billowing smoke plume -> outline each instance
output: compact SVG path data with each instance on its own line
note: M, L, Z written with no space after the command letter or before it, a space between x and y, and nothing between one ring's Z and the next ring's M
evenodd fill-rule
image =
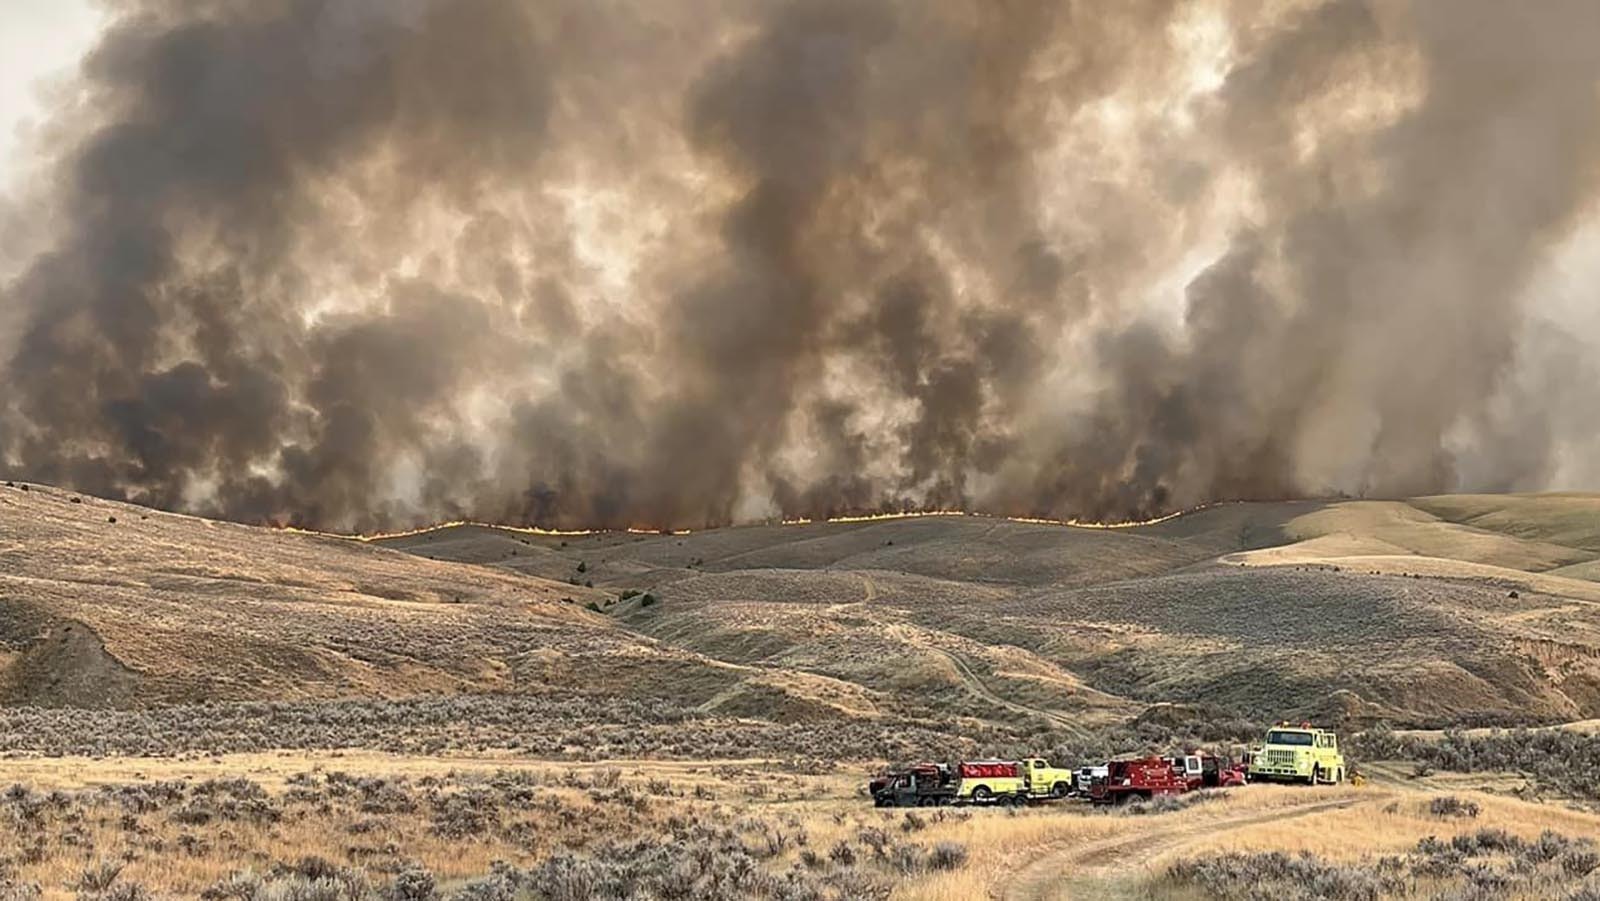
M1543 487L1566 472L1600 400L1580 325L1535 316L1549 265L1595 215L1600 172L1600 4L1555 0L1525 7L1496 0L1122 0L123 0L66 105L33 146L36 174L0 234L28 236L0 251L0 469L93 492L242 519L364 530L459 517L559 526L684 526L889 509L958 507L1010 514L1128 519L1217 499Z

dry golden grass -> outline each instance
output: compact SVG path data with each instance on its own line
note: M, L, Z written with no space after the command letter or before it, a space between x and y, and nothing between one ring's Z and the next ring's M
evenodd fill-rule
M402 776L415 779L453 773L486 775L497 772L528 773L537 776L571 773L592 776L614 769L634 778L667 778L691 785L716 783L714 771L771 766L778 762L761 758L696 761L645 759L617 759L580 763L532 760L511 754L412 756L360 750L321 752L278 751L246 754L200 755L184 758L113 757L109 758L61 757L0 760L0 784L21 783L44 789L74 790L149 781L178 780L198 781L246 777L272 790L281 789L288 779L299 775L338 770L378 777Z
M1445 839L1493 826L1531 841L1546 829L1570 836L1600 835L1600 815L1475 791L1455 793L1482 808L1477 818L1446 818L1430 813L1434 782L1309 789L1267 786L1234 789L1174 812L1137 816L1072 803L1025 809L874 810L859 793L868 765L843 766L828 772L797 773L774 761L618 760L579 765L498 755L410 757L347 751L343 753L229 755L185 760L136 758L10 760L0 767L0 783L20 783L41 794L56 788L89 800L75 828L64 814L46 813L51 838L40 859L15 874L44 888L48 899L74 897L70 885L95 862L132 857L121 878L172 894L191 895L245 867L261 872L310 855L365 869L377 885L403 860L428 868L446 889L487 873L496 860L527 868L563 848L593 848L630 837L667 833L670 820L744 829L740 838L771 872L807 871L806 852L824 859L840 843L857 849L859 870L891 889L896 901L1055 897L1062 891L1174 895L1162 881L1172 861L1225 851L1309 852L1326 860L1356 862L1413 848L1426 835ZM112 789L180 782L190 790L207 780L244 777L264 788L284 815L269 823L242 818L196 827L176 822L165 808L142 813L135 829L125 823ZM490 791L496 826L480 835L453 837L436 832L437 798L495 783L532 785L527 801L509 802ZM892 846L956 843L969 853L965 865L950 872L902 873L870 853L874 831ZM330 772L397 781L416 802L414 810L374 814L328 788ZM29 845L15 821L0 817L0 843L19 849ZM786 844L772 852L767 835L780 833Z
M9 607L0 628L0 644L22 653L0 677L0 698L16 703L116 706L208 700L392 697L509 688L512 678L495 636L510 635L527 644L568 647L579 637L614 647L644 644L581 605L603 593L486 568L446 562L315 536L277 532L149 510L36 485L26 490L0 487L0 521L9 540L0 549L0 597Z
M956 901L963 898L1027 895L1031 876L1048 877L1085 866L1084 856L1112 842L1118 845L1090 863L1113 863L1119 872L1136 873L1146 860L1138 844L1174 836L1195 839L1242 819L1346 799L1355 789L1278 789L1269 786L1227 791L1226 796L1170 813L1138 817L1079 804L1031 809L1017 814L989 810L964 822L947 824L928 832L930 838L963 842L972 849L972 862L962 871L914 880L898 888L894 897L908 901ZM1040 873L1030 874L1027 869L1043 864ZM1059 880L1044 877L1043 884L1053 884Z
M925 834L934 839L962 841L972 849L971 864L964 870L909 881L897 888L894 897L903 901L952 901L980 897L1025 898L1066 897L1065 891L1076 887L1073 897L1147 897L1161 889L1166 869L1175 860L1230 851L1279 851L1291 854L1310 853L1328 860L1354 862L1407 851L1428 835L1445 840L1493 827L1532 841L1547 829L1572 837L1600 836L1600 816L1550 804L1538 804L1477 792L1460 795L1483 808L1476 818L1448 818L1431 814L1429 805L1439 794L1395 787L1333 788L1253 787L1230 791L1225 798L1164 815L1146 816L1101 815L1079 808L1037 810L1017 815L979 816L930 828Z
M1360 805L1308 817L1231 829L1212 838L1207 848L1218 851L1265 851L1308 852L1332 860L1351 861L1386 853L1399 853L1414 847L1418 840L1430 836L1446 839L1487 827L1498 828L1532 841L1545 829L1572 836L1600 836L1600 815L1574 810L1558 804L1537 804L1483 792L1459 791L1452 795L1480 805L1482 812L1475 818L1445 818L1430 813L1429 804L1441 794L1389 788L1373 788L1364 792ZM1157 862L1166 862L1180 852L1165 853Z
M1549 804L1536 804L1477 791L1450 796L1380 788L1355 806L1309 816L1241 826L1211 836L1203 845L1165 848L1145 861L1139 879L1141 896L1159 899L1200 898L1207 895L1173 877L1174 865L1214 860L1225 855L1243 855L1248 861L1269 854L1285 854L1346 875L1334 879L1350 887L1387 871L1392 879L1382 897L1413 898L1492 897L1516 901L1564 897L1586 885L1591 892L1597 859L1594 838L1600 835L1600 816ZM1459 807L1457 812L1434 806L1441 799Z
M1453 521L1421 507L1427 502L1410 503L1395 501L1368 501L1337 503L1291 520L1284 531L1293 541L1329 536L1345 536L1400 549L1415 555L1475 563L1536 573L1594 560L1600 553L1585 546L1593 543L1600 503L1590 496L1584 506L1595 514L1575 530L1528 528L1524 537L1507 530L1493 530L1471 526L1471 517L1463 516L1464 522ZM1445 505L1435 498L1432 508L1443 511Z
M423 866L446 887L489 873L496 860L526 867L563 848L584 848L669 832L668 821L747 830L747 844L776 872L797 866L798 843L772 854L750 823L807 836L808 846L822 849L870 824L894 829L893 818L858 801L856 772L800 776L768 761L712 762L617 761L584 766L504 758L411 758L369 754L265 754L186 760L133 759L16 761L0 767L0 783L27 786L43 812L36 820L17 815L0 817L0 846L27 854L10 873L15 880L39 884L47 898L74 898L72 887L85 870L106 861L126 862L121 879L170 895L193 896L242 868L260 873L310 856L365 869L378 884L400 864ZM183 808L204 804L205 781L242 777L266 790L272 817L218 815L203 824L180 820ZM439 832L440 798L481 790L469 805L492 816L494 826L465 835ZM357 780L384 779L405 798L405 809L386 809L387 795L368 796L347 788ZM146 810L125 803L126 788L160 794L176 784L189 800L158 802ZM51 790L69 793L61 806L42 800ZM501 785L508 783L527 797L506 794ZM9 796L0 806L28 807Z
M1600 517L1600 495L1580 493L1550 493L1544 494L1471 495L1450 495L1418 498L1411 501L1412 505L1441 518L1477 529L1504 533L1522 538L1540 540L1590 551L1600 555L1600 541L1596 541L1595 524Z
M1565 569L1549 573L1533 573L1501 566L1413 554L1377 553L1385 549L1382 543L1343 535L1317 537L1294 544L1262 550L1228 555L1223 562L1251 566L1329 566L1352 572L1480 581L1513 586L1523 592L1535 592L1592 604L1600 602L1600 583L1561 574Z

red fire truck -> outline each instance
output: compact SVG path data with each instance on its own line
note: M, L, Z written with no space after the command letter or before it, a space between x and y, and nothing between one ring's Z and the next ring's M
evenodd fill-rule
M1159 795L1176 795L1202 789L1243 785L1246 778L1242 766L1207 754L1191 754L1181 757L1153 757L1109 762L1105 777L1096 777L1089 791L1090 800L1097 804L1119 804L1134 800L1147 800Z

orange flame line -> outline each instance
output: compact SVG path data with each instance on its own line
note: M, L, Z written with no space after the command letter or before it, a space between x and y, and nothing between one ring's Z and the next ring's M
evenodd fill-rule
M776 524L782 526L800 526L818 524L842 524L925 518L950 517L978 518L1032 525L1043 525L1082 529L1119 530L1152 526L1207 509L1217 504L1205 504L1147 520L1112 523L1027 517L1013 517L966 511L922 511L840 516L817 520L806 518L785 519ZM374 533L345 533L322 531L290 526L275 527L278 531L368 543L410 537L461 527L475 527L512 533L549 537L580 537L609 534L668 535L685 535L704 530L657 530L636 528L616 529L562 530L499 524L468 520L456 520L401 531Z

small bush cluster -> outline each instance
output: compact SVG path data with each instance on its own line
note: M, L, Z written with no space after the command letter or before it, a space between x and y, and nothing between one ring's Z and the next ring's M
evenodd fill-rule
M738 842L725 836L685 840L644 839L601 848L589 853L560 853L533 868L518 872L502 871L501 879L509 879L521 890L536 898L568 899L644 897L712 901L759 899L887 898L890 886L850 867L836 867L820 872L806 867L779 872L768 870Z
M307 856L293 862L275 864L264 876L250 870L235 872L200 892L201 901L376 901L394 897L393 890L379 894L371 889L364 873L357 869L341 866L321 857ZM432 901L434 896L426 896L415 901Z
M1120 815L1133 816L1159 815L1181 811L1197 805L1221 800L1229 796L1227 791L1201 791L1180 795L1159 795L1147 800L1136 801L1115 809Z
M969 855L962 844L910 842L911 835L958 814L943 810L906 816L903 829L864 827L854 839L816 848L798 815L738 816L738 807L705 802L662 778L626 780L620 768L452 773L415 778L355 775L339 771L298 773L275 793L248 779L149 782L47 794L19 784L0 792L0 901L35 901L41 894L37 874L70 864L74 875L63 887L89 901L139 901L181 893L211 901L494 901L646 897L661 899L758 899L824 901L885 898L904 878L961 868ZM451 859L449 848L464 844L534 863L520 868L502 864L475 878L436 875L425 863ZM274 861L261 844L283 824L327 833L327 855ZM207 881L219 862L246 861L250 864L206 885L163 885L153 893L127 874L184 871L171 862L197 858ZM766 784L772 764L718 766L729 786ZM17 876L38 867L31 882Z
M0 755L89 756L175 756L187 753L252 753L270 750L327 750L359 748L395 754L507 751L542 759L705 758L950 759L977 755L979 742L960 723L899 720L791 723L722 719L666 702L564 693L560 694L435 696L392 701L246 702L168 706L137 710L99 710L64 708L0 708Z
M1482 772L1520 772L1542 790L1577 798L1600 801L1600 735L1553 729L1519 729L1474 736L1458 731L1446 732L1438 741L1398 736L1382 726L1355 737L1351 751L1367 759L1393 759L1418 761L1419 765L1436 770L1467 773Z
M1285 901L1328 899L1335 901L1375 901L1383 897L1406 897L1422 883L1432 887L1430 897L1453 898L1543 897L1560 898L1591 890L1583 882L1600 867L1600 859L1591 840L1570 838L1548 831L1530 842L1499 829L1485 829L1444 840L1430 837L1420 841L1409 855L1389 855L1357 864L1329 863L1307 853L1231 853L1180 861L1168 869L1168 880L1216 898Z
M1168 870L1168 877L1177 883L1198 888L1213 897L1262 901L1374 901L1385 894L1398 892L1403 886L1397 867L1387 860L1369 868L1326 863L1308 854L1291 855L1280 852L1265 853L1229 853L1177 862Z
M1430 813L1435 816L1445 818L1477 818L1482 810L1477 803L1469 800L1464 801L1454 796L1445 796L1432 799L1429 806Z

